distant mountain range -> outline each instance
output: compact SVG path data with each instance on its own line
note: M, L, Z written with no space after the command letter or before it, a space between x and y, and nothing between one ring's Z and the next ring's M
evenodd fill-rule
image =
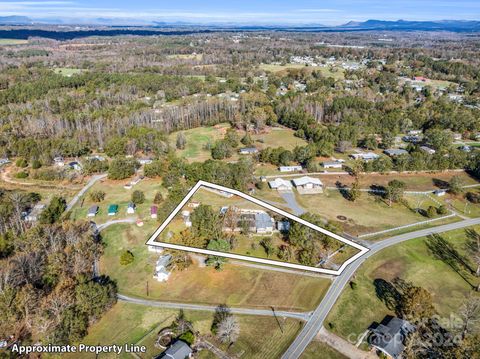
M435 21L413 21L401 20L395 21L373 20L368 20L363 22L353 21L340 25L334 26L328 26L321 24L260 24L242 24L229 22L205 24L197 24L192 22L178 21L160 21L131 18L48 18L34 19L24 16L0 16L0 25L76 25L109 26L123 27L134 26L159 27L199 27L216 29L220 28L225 29L262 30L316 31L371 31L375 30L384 31L442 31L465 32L476 32L480 31L480 21L449 20Z

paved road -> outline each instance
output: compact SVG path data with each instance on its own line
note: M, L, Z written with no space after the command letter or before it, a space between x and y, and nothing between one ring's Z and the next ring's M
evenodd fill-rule
M370 246L370 251L352 263L345 269L343 273L334 280L327 293L320 304L313 313L298 336L284 354L281 359L298 359L302 353L311 341L317 334L322 327L324 321L345 287L348 283L351 277L364 261L381 250L396 244L412 239L425 236L434 233L439 233L480 224L480 218L476 218L431 228L408 233L392 237L374 244Z
M134 298L120 294L116 295L120 301L147 306L154 307L191 310L208 311L214 312L217 308L217 306L194 304L172 302L164 301L150 300ZM263 309L237 308L230 308L231 313L236 314L268 316L286 317L306 321L310 316L312 312L297 312L275 311Z
M106 174L102 174L100 175L96 175L92 176L90 180L87 183L73 198L67 205L65 212L66 212L70 211L73 207L84 194L90 188L99 180L106 177L108 175Z
M296 216L298 216L304 213L305 211L297 202L295 198L295 196L293 192L283 192L279 191L280 196L284 199L287 205L292 211Z

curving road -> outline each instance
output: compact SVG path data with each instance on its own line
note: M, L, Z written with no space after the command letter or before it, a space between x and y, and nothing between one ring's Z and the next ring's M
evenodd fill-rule
M218 307L209 305L193 304L173 302L152 300L140 299L118 294L117 296L120 301L141 305L153 307L157 307L179 309L194 310L215 312ZM231 307L229 309L231 313L235 314L250 315L271 316L284 317L307 321L313 312L296 312L278 311L262 309L239 308Z
M403 242L412 239L426 236L430 234L444 232L480 224L480 218L476 218L416 231L395 236L376 243L370 246L370 251L349 265L333 282L323 300L313 313L300 333L287 350L282 357L282 359L296 359L300 357L302 353L308 345L314 338L322 327L324 321L345 287L349 282L351 277L364 261L373 255L386 248Z

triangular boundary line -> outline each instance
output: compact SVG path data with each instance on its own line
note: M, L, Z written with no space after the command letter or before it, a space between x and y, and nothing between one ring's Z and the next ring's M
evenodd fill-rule
M151 236L146 243L146 245L185 251L228 258L284 267L321 273L332 275L339 275L345 270L348 265L367 253L369 249L359 244L347 239L305 220L263 201L246 194L240 191L205 181L199 180L183 199ZM230 253L215 251L205 249L154 241L197 191L200 187L205 187L233 194L284 216L285 217L298 222L312 229L316 230L353 247L361 251L344 262L338 270L334 270L312 267L304 265L273 260Z

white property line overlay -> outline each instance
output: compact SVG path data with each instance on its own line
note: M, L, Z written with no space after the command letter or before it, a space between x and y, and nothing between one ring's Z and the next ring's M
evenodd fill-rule
M209 255L253 262L290 268L334 275L340 275L348 265L362 256L369 251L369 249L352 241L338 235L287 212L237 190L200 180L195 185L161 225L153 234L145 244L148 245ZM340 241L360 250L360 252L345 261L338 270L333 270L313 267L297 264L278 261L230 253L216 251L155 241L155 240L166 227L197 191L200 187L206 187L233 194L284 216L285 217L300 223L310 228L325 234Z

